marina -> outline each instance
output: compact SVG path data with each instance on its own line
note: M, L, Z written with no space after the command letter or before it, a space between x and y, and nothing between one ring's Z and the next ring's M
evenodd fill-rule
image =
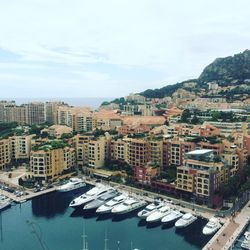
M82 226L84 221L89 249L99 250L104 249L104 245L105 231L107 231L108 243L108 249L113 250L118 249L118 240L120 249L131 249L131 244L136 248L142 250L150 250L154 249L161 250L165 250L167 245L173 246L173 249L185 249L189 250L202 248L210 238L202 235L202 229L206 221L200 218L194 225L190 225L190 229L196 231L195 235L188 230L177 230L173 225L165 227L161 225L148 225L137 216L137 211L131 212L125 215L117 216L110 214L102 215L98 216L95 212L84 211L81 209L75 210L68 206L71 200L82 192L75 193L63 193L55 192L37 197L22 204L18 204L10 209L6 210L1 213L2 219L2 241L0 241L0 249L16 250L21 245L24 250L42 249L40 243L36 238L32 231L36 230L41 232L42 244L47 245L49 249L57 250L82 249ZM98 234L98 240L95 238ZM33 225L35 229L30 226Z
M50 195L72 197L68 202L69 209L75 208L71 216L81 215L84 219L86 216L91 218L97 216L97 219L104 217L110 218L114 216L112 219L120 221L119 217L136 217L140 220L139 224L148 227L155 227L155 224L168 228L172 227L176 230L185 230L185 228L193 228L192 224L197 225L196 221L202 220L203 225L200 229L200 236L210 239L203 247L203 249L223 249L230 249L237 244L238 238L242 234L247 222L249 221L249 203L244 207L243 211L236 216L234 220L225 218L214 218L215 213L210 212L183 206L183 204L177 203L175 199L170 199L160 195L156 199L156 195L150 192L146 193L134 188L128 187L114 183L97 183L93 180L86 180L87 188L85 186L70 190L61 192L60 187L55 187L36 192L27 192L27 194L20 197L6 191L2 189L2 194L11 199L20 205L32 199L31 203L36 200ZM86 190L83 193L82 189ZM65 184L61 186L65 187Z

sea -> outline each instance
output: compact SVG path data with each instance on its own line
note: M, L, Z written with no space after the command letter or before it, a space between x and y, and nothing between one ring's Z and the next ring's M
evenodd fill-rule
M139 219L136 215L138 211L132 212L124 216L112 216L111 214L99 216L94 212L85 212L81 209L78 210L68 207L71 200L75 197L85 192L91 187L85 187L77 192L63 193L52 193L38 197L21 204L12 205L12 207L0 212L0 249L3 250L68 250L86 250L83 246L83 238L88 244L88 250L103 250L106 240L108 250L177 250L190 250L201 249L208 241L211 237L206 237L201 233L206 221L201 218L183 230L177 230L173 225L163 226L160 224L155 224L148 226L144 221Z
M60 97L56 98L34 98L28 97L26 98L0 98L0 100L8 100L8 101L12 100L16 101L16 104L19 105L27 103L36 101L37 102L57 101L62 101L72 106L85 106L90 107L94 109L96 109L105 101L111 101L115 99L115 97L98 97L100 98L94 97L89 97L69 98Z

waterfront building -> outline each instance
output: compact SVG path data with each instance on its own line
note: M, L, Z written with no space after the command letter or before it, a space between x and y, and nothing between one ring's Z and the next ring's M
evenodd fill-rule
M204 150L196 150L186 153L185 163L181 166L177 167L176 189L180 191L180 193L186 194L192 197L192 196L197 200L201 201L209 206L213 206L213 198L216 190L218 190L221 184L226 182L228 179L228 170L225 164L218 156L214 155L213 150L208 149Z
M128 144L128 152L127 150L128 156L128 163L134 168L137 166L145 166L149 161L149 144L147 140L141 139L128 138L126 141Z
M33 177L39 180L53 180L55 179L66 170L70 169L70 168L74 167L75 163L75 150L72 148L65 146L60 147L62 148L52 148L54 147L48 144L41 147L36 150L32 150L31 152L30 163L31 170Z
M121 139L117 139L119 140L112 140L110 144L110 159L112 160L116 160L126 162L128 162L128 143Z
M106 159L108 158L109 151L110 139L105 136L101 136L98 138L92 138L88 143L88 166L92 168L100 168L104 166L105 160Z
M0 142L0 170L4 170L6 167L11 161L11 148L10 141L7 139L1 139Z
M159 173L160 172L160 168L155 166L156 165L151 165L150 161L147 165L143 166L136 166L134 170L134 176L136 180L140 183L145 185L149 185L151 184L151 180L156 177Z
M157 138L156 137L149 139L148 144L149 142L149 162L151 162L151 165L155 167L157 167L161 169L163 168L163 141L161 137Z
M81 167L86 166L87 166L89 161L88 162L89 156L89 144L90 140L94 139L94 136L92 135L83 135L77 134L75 137L75 138L76 155L77 165Z

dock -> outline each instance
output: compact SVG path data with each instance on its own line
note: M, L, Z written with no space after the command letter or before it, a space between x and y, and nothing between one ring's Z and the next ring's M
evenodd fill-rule
M17 203L22 203L26 201L42 195L44 195L55 191L57 189L54 187L52 188L43 190L43 191L36 192L26 191L29 194L25 195L21 195L23 196L18 197L12 193L8 192L4 190L0 190L1 194L9 198Z
M234 217L227 219L227 221L220 229L204 247L203 250L227 250L232 249L232 248L240 235L241 235L250 221L250 200L239 213Z

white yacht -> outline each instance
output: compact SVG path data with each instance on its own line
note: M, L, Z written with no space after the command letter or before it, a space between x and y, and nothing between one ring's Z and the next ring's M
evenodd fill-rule
M100 196L96 199L95 199L84 206L83 210L87 210L96 209L100 206L102 205L113 198L118 195L118 192L115 190L110 190L108 191L102 195Z
M161 220L161 222L165 224L170 223L174 221L175 221L183 216L183 212L182 214L179 210L172 210L168 215L164 216Z
M244 233L245 238L244 239L242 243L241 244L241 248L245 249L250 250L250 232L248 231Z
M202 232L205 235L210 235L215 233L221 226L221 225L218 219L214 217L210 218L210 219L203 229Z
M99 207L98 208L96 211L98 214L103 214L110 213L113 208L117 205L121 203L126 199L129 197L125 194L121 194L115 197L111 200L107 202Z
M138 212L138 217L142 219L146 219L147 217L158 209L163 206L163 203L161 203L157 201L154 202L148 205L142 210Z
M67 192L78 189L82 187L86 186L85 182L83 182L85 181L79 178L70 178L70 179L67 183L56 188L56 191L61 192Z
M124 214L133 211L142 207L146 205L147 203L143 200L137 199L139 198L135 198L129 197L131 198L128 198L122 203L112 208L111 212L115 214Z
M146 218L146 222L150 223L154 222L158 222L159 221L165 216L166 216L166 215L171 213L171 210L169 206L167 205L165 205L161 207L160 208L155 210L155 211Z
M187 213L185 214L179 219L175 222L175 227L178 228L182 228L186 227L192 223L197 220L197 217L191 214L191 213Z
M69 206L74 208L85 205L87 203L92 201L97 198L106 193L110 190L113 190L113 188L106 186L100 183L99 182L96 186L85 193L81 195L73 200L71 202Z

